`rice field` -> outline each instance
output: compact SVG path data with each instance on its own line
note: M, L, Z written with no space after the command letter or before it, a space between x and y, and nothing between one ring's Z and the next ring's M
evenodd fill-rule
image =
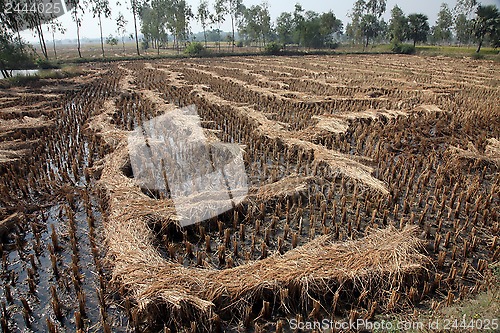
M41 80L28 87L0 90L0 224L1 248L0 322L3 332L214 332L219 331L290 332L289 320L370 320L386 314L410 315L445 308L498 284L490 268L499 261L500 115L499 63L439 57L414 57L391 55L268 57L259 56L203 59L182 59L82 64L84 74L76 78ZM249 188L247 197L231 209L205 221L184 227L179 225L173 200L168 191L153 191L136 183L126 140L131 132L153 118L194 104L211 145L226 143L240 146Z

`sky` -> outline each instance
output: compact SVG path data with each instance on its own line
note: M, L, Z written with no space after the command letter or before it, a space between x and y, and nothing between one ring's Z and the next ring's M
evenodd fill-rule
M272 19L274 20L283 12L293 12L295 3L300 2L305 11L312 10L320 13L332 10L337 17L343 21L344 27L350 20L348 16L355 0L306 1L282 0L268 0L269 8ZM427 15L431 26L433 25L436 19L441 3L446 2L452 9L455 5L457 0L387 0L387 10L383 17L388 21L390 17L390 10L397 4L406 14L417 13L423 13ZM126 37L134 31L133 20L132 14L125 4L118 6L115 0L110 0L112 14L112 18L108 19L103 19L103 34L105 37L111 35L117 36L115 20L119 12L122 12L128 22ZM97 38L100 36L98 22L87 9L87 13L83 16L81 28L81 38ZM65 34L57 33L54 39L76 39L76 25L72 20L70 14L67 13L58 19L66 29ZM195 19L191 23L191 28L194 33L202 31L201 25ZM37 39L31 32L26 31L21 35L29 41L36 41ZM242 0L247 7L262 3L262 0ZM484 5L495 4L500 8L500 0L479 0ZM195 13L200 0L186 0L192 7L193 13ZM226 19L226 21L221 27L223 31L231 31L230 20ZM120 0L128 4L131 0ZM211 6L216 0L209 0Z

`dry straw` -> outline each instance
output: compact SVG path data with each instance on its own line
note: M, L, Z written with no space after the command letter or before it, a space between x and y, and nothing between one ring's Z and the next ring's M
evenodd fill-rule
M106 194L108 213L105 229L105 235L109 249L107 257L113 268L112 273L113 281L118 283L133 296L138 305L139 313L148 318L164 318L171 323L180 325L195 321L200 330L212 330L212 325L218 325L218 320L229 315L243 316L253 304L262 300L268 301L266 295L272 294L274 301L295 302L297 311L308 311L311 303L315 304L314 295L332 294L346 283L356 290L377 295L382 303L391 290L400 290L408 278L421 275L429 260L421 253L422 245L416 234L416 226L399 231L391 227L383 230L373 230L360 240L336 243L331 235L321 236L306 244L289 251L283 255L277 254L236 267L223 270L190 268L164 258L154 246L155 235L150 226L151 222L165 225L176 223L173 202L167 199L156 200L145 195L134 181L126 176L123 171L128 163L128 152L126 142L126 132L121 132L107 125L96 126L110 116L112 102L106 102L106 112L91 123L90 128L101 134L113 150L98 167L101 174L100 183ZM257 195L266 197L275 190L291 195L302 191L305 183L312 181L307 177L293 177L261 189ZM326 161L329 154L316 145L293 138L286 138L287 144L300 146L311 145L316 159ZM353 175L361 164L340 156L331 164L340 163L342 168L348 168L347 175ZM367 179L358 174L354 178L359 179L383 191L385 187L370 181L369 169L360 171ZM281 295L293 295L297 299L291 300L280 299ZM271 129L261 124L259 130L274 133Z

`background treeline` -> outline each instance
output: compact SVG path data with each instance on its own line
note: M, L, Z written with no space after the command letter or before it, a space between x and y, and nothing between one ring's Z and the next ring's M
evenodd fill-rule
M184 0L121 0L126 2L111 6L108 0L70 0L71 6L70 13L75 25L78 56L82 58L80 38L81 20L85 11L92 14L100 28L101 54L105 56L104 44L116 45L120 43L125 50L125 39L134 39L136 52L139 56L144 49L153 48L158 50L168 48L182 50L194 41L202 43L194 49L201 52L215 41L215 50L221 51L221 46L233 51L235 47L255 46L276 52L289 47L314 49L335 48L341 43L367 47L371 45L391 42L394 51L405 53L405 48L421 43L452 45L477 45L477 53L483 45L500 46L500 13L495 5L482 6L477 0L458 0L455 8L450 8L445 2L441 5L436 22L432 27L424 13L405 13L397 5L390 9L391 16L388 22L382 17L388 9L386 0L356 0L349 14L350 21L345 25L335 15L333 11L322 13L304 10L300 4L296 4L293 12L282 12L275 21L271 19L268 2L246 6L242 0L203 0L194 8ZM63 32L67 29L55 17L48 20L34 12L9 12L5 11L8 0L0 0L0 70L15 67L33 57L35 50L20 38L20 31L27 27L38 39L41 52L40 58L48 61L50 52L57 58L56 44L54 38L55 32ZM116 28L116 36L103 36L102 30L103 20L112 20ZM131 11L134 29L132 33L126 31L127 21L122 13L126 10ZM196 20L204 31L194 34L191 27ZM226 22L230 23L231 31L223 32L220 27ZM53 53L49 46L51 38ZM408 41L412 45L403 45Z

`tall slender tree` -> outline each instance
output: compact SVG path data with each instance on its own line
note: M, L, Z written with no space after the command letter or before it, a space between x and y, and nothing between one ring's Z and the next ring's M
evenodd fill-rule
M137 55L141 56L140 55L140 51L139 46L138 36L137 17L139 13L139 9L141 8L141 3L137 0L130 0L132 14L133 16L134 27L135 37L136 49Z
M84 8L82 5L80 0L68 0L68 1L72 8L72 18L76 25L77 41L77 49L79 57L82 58L81 50L80 31L81 23L80 12L83 16L84 12Z
M207 0L201 0L197 9L197 13L196 18L200 23L202 27L203 30L205 47L207 47L207 35L206 30L209 23L210 17L209 4Z
M452 37L453 17L452 13L447 3L442 3L440 9L434 30L434 37L435 41L440 42L450 42Z
M225 5L225 0L216 0L214 4L214 12L212 16L211 17L211 22L217 26L217 34L218 38L217 39L218 50L220 53L221 49L221 44L220 46L221 38L221 25L225 20L225 16L227 12L227 8Z
M117 33L121 36L123 51L124 54L125 52L125 44L124 40L125 38L126 26L128 22L125 18L123 14L120 12L119 12L117 17L115 21L116 21L117 29Z
M232 52L234 52L235 38L235 25L238 19L243 13L243 5L242 0L228 0L227 5L228 3L228 13L230 14L232 30Z
M56 60L57 58L57 54L55 38L55 33L57 32L64 33L66 30L60 21L59 21L55 18L53 18L50 22L48 26L48 31L51 32L52 38L54 57Z
M109 18L111 15L111 11L109 3L109 0L90 0L90 4L94 19L97 15L100 32L100 37L102 56L103 58L105 55L104 46L104 42L102 24L102 17Z
M391 18L389 22L389 31L391 42L395 44L403 42L408 34L408 20L401 8L395 5L391 11Z
M304 11L303 7L298 3L296 3L294 9L293 15L294 33L294 39L295 43L301 46L305 32L305 19L304 14L303 16Z
M282 43L284 48L286 48L286 45L293 42L293 17L291 13L287 12L282 12L276 21L276 34L277 32L279 42Z

